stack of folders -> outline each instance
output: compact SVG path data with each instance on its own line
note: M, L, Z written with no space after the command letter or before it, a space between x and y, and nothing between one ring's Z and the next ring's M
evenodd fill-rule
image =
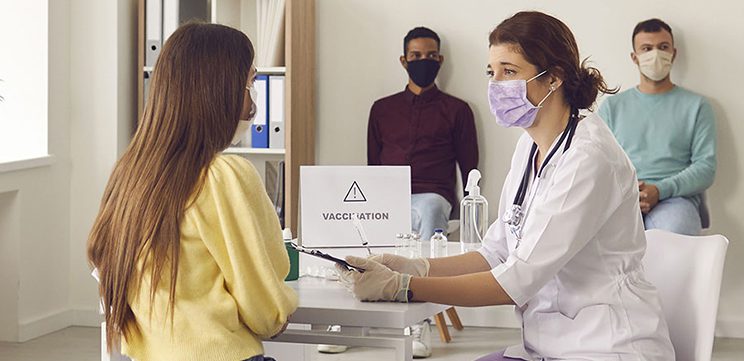
M284 97L285 89L285 75L257 75L255 82L255 87L258 94L258 98L256 102L257 108L257 113L253 124L251 128L251 143L253 148L265 148L284 149L285 144L284 139L285 101Z
M285 228L284 215L284 203L285 199L284 194L285 185L284 168L284 161L266 161L265 166L265 185L267 193L273 204L280 222L282 228Z

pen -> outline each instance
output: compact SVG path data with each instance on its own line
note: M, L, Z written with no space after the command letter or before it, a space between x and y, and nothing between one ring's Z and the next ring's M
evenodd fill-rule
M372 254L369 245L366 235L359 219L356 214L352 213L352 222L362 243L362 245L366 247L369 254L370 255Z

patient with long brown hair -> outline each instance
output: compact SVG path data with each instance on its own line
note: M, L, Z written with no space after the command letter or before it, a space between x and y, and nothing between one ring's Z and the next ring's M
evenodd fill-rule
M105 190L99 211L88 240L88 259L100 274L100 293L105 313L108 349L121 345L123 353L138 361L159 360L264 360L261 340L280 334L297 305L297 295L282 282L289 270L288 258L283 245L279 221L256 170L244 158L220 154L231 142L239 126L255 114L255 105L250 96L255 71L253 67L254 51L250 40L240 31L222 25L192 23L179 27L168 39L155 66L148 100L141 120L130 145L115 166Z

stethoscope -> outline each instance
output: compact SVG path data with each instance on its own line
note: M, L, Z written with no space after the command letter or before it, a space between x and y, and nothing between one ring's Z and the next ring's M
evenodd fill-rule
M553 156L561 145L564 144L563 153L567 151L571 144L579 118L578 111L572 110L569 120L557 143L550 151L544 160L539 171L535 169L537 176L528 204L524 203L532 172L532 168L536 166L536 162L537 144L533 142L529 155L526 167L513 203L509 209L504 212L502 222L508 226L510 231L516 238L518 247L522 237L522 231L525 220L535 195L544 171Z

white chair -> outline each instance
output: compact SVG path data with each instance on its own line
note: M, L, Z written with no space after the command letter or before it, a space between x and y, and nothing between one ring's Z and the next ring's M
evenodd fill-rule
M115 346L111 353L107 352L106 341L106 323L102 321L101 326L101 361L132 361L131 359L121 354L119 348Z
M102 322L100 327L101 333L101 361L132 361L127 357L121 354L119 347L114 347L109 354L106 343L106 322ZM91 275L96 281L100 283L100 279L99 274L97 268L94 268ZM103 300L99 300L99 314L104 315Z
M646 254L643 262L647 279L657 287L675 351L677 361L711 361L712 352L722 276L728 239L721 235L695 237L676 234L660 230L646 230L647 246Z

